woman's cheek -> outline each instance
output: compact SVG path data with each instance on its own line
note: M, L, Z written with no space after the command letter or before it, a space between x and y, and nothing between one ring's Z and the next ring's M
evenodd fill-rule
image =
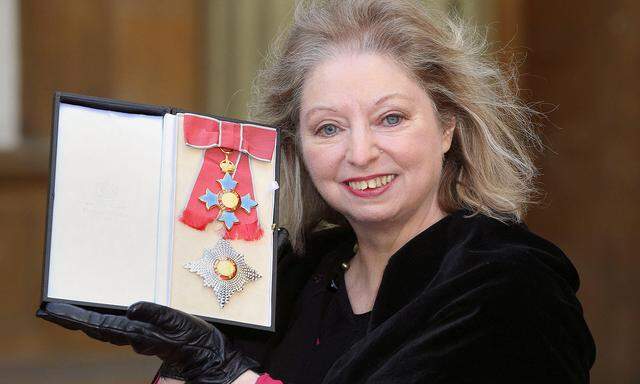
M334 181L340 166L339 161L340 157L338 153L338 146L325 143L320 145L316 143L308 143L303 148L302 152L305 165L308 172L314 184L319 191L325 190L328 186L327 184Z
M315 183L317 178L322 177L326 172L327 168L328 168L326 164L329 159L327 158L326 154L318 148L313 147L306 150L304 154L306 167Z

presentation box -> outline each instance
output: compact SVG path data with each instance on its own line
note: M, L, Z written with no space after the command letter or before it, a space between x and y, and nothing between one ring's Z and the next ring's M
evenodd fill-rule
M56 92L52 124L49 201L48 205L42 302L66 302L102 311L120 312L136 301L148 301L178 309L204 318L209 321L273 331L275 315L276 259L275 227L278 205L279 130L253 122L187 112L175 108L142 104Z

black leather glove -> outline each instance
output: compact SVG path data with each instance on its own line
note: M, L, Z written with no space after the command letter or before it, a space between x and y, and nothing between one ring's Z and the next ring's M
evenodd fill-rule
M231 348L227 338L214 326L196 317L171 308L147 302L139 302L130 306L125 316L109 315L86 310L73 305L61 303L47 303L45 307L37 312L37 316L72 330L81 330L92 338L118 345L131 345L134 350L141 354L158 356L164 361L164 365L176 370L189 383L207 384L216 383L230 383L247 370L258 367L258 363Z
M196 317L171 308L147 302L139 302L130 306L125 316L103 314L83 309L74 305L59 303L48 303L36 312L37 316L72 330L81 330L92 338L118 345L131 345L134 350L141 354L158 356L164 361L159 372L160 376L184 380L188 383L208 384L217 383L230 383L247 370L257 368L260 364L232 349L228 340L216 327ZM278 260L292 251L287 229L277 227L276 238Z
M287 229L283 227L277 227L276 232L277 260L278 262L284 258L284 257L293 253L292 243L291 245L289 233Z

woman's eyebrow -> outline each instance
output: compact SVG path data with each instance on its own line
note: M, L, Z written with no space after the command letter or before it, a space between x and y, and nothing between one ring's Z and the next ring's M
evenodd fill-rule
M303 119L307 118L314 113L322 111L328 111L337 113L337 110L333 108L326 106L317 106L313 108L312 108L304 113L302 117L303 117Z
M380 98L372 105L377 106L393 98L399 98L407 100L411 100L413 99L409 97L400 93L391 93Z
M310 109L302 114L302 120L307 119L314 113L322 111L328 111L336 113L338 112L337 109L328 106L320 105ZM399 93L392 93L383 96L376 100L373 106L377 106L381 104L390 99L397 98L408 100L412 100L412 98L403 94Z

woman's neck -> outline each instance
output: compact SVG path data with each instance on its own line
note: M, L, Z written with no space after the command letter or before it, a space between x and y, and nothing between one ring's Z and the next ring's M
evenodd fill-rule
M381 282L383 274L390 257L411 239L444 217L446 213L437 205L433 205L429 210L421 215L414 215L411 219L395 224L386 223L374 226L370 223L351 223L358 241L358 251L351 261L345 277L347 288L354 312L361 313L371 310Z

